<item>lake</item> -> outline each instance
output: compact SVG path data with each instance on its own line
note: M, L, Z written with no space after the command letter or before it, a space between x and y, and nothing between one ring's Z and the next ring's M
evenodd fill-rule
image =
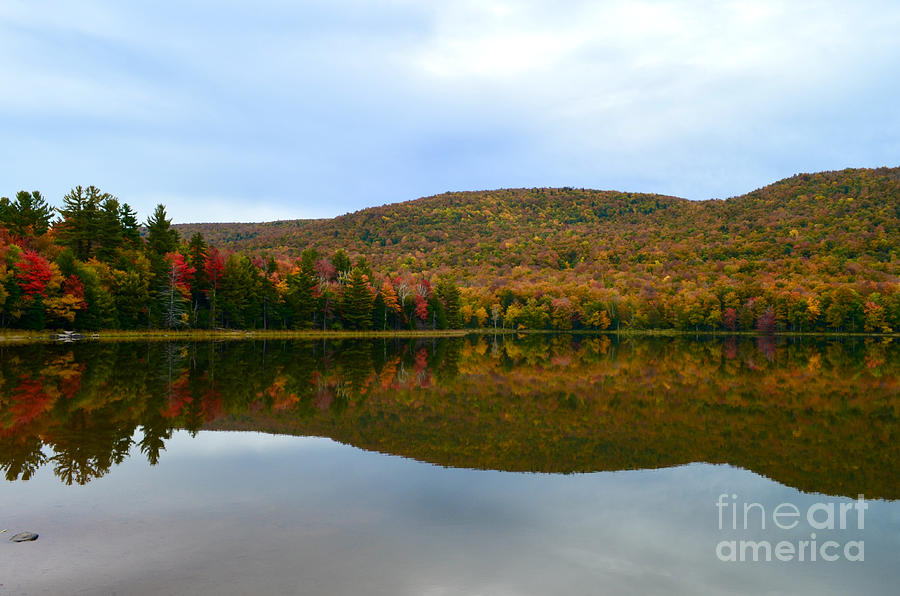
M537 335L371 340L51 343L0 346L0 530L0 594L756 594L894 594L900 579L900 343L886 339L756 338L624 338L611 335ZM22 530L40 534L35 542L12 543L5 539Z

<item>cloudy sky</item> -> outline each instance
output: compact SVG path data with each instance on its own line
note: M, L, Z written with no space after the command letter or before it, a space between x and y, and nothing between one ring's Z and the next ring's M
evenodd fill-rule
M256 221L283 218L323 217L446 191L507 187L568 186L666 193L696 199L737 195L797 172L900 164L900 1L670 1L621 2L461 0L457 1L263 0L248 2L1 0L0 13L0 194L9 195L22 188L42 190L55 205L74 184L94 184L132 204L143 218L161 201L176 221Z

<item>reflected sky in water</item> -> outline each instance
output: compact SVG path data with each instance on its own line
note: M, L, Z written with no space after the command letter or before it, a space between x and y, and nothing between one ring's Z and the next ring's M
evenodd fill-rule
M32 480L0 485L0 525L11 533L29 529L41 534L37 543L0 543L3 592L37 594L188 594L506 594L699 593L892 594L900 578L900 502L870 501L864 531L831 532L836 541L865 540L865 562L724 563L716 559L715 544L731 537L773 541L806 539L810 530L730 532L718 530L715 501L722 492L771 507L785 501L804 509L814 502L851 502L848 498L805 494L748 471L726 465L694 464L665 469L562 475L445 468L400 457L370 452L321 438L291 437L242 432L175 431L155 467L138 455L127 459L108 475L82 486L61 484L50 468L39 469Z

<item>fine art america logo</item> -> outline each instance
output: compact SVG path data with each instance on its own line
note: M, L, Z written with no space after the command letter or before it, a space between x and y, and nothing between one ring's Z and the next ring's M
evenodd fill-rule
M768 511L761 503L739 501L736 494L721 494L716 502L719 531L739 535L739 539L723 539L716 546L716 554L719 560L729 562L814 562L818 561L831 562L842 560L854 562L864 562L864 541L853 539L865 528L865 513L869 506L860 494L855 502L816 502L804 508L784 501ZM773 536L775 540L759 539Z

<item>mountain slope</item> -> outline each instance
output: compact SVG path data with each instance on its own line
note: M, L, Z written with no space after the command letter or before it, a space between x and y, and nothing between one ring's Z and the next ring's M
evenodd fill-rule
M511 276L528 277L540 272L580 270L577 277L619 270L653 270L661 277L681 278L688 273L700 273L714 263L748 273L785 273L814 265L834 272L853 260L852 268L869 279L883 281L897 279L900 230L900 167L800 174L738 197L722 200L694 201L658 195L564 188L513 189L448 193L396 204L375 207L327 220L299 220L254 224L189 224L177 226L185 237L199 230L211 244L230 249L269 253L291 257L312 246L327 255L342 247L352 256L364 256L378 271L431 273L452 270L459 278L471 280Z

